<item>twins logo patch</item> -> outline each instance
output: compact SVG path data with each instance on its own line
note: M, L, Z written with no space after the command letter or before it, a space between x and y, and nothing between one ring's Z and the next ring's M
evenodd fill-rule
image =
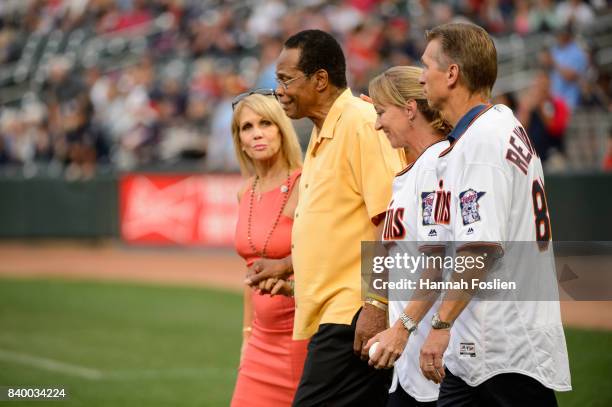
M459 194L459 198L463 222L463 225L467 225L481 220L479 212L479 206L478 201L486 192L478 192L472 189L467 189L469 190L464 191Z
M433 205L435 194L434 192L421 192L422 206L422 224L426 226L427 225L434 225L435 221L433 215Z

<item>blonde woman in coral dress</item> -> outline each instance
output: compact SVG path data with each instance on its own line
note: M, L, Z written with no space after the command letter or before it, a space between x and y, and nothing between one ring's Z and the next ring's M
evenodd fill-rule
M280 267L286 270L286 278L263 281L260 290L246 286L244 295L243 342L238 376L232 400L232 407L254 406L271 407L290 406L300 379L307 351L307 341L296 341L292 339L294 308L291 261L291 232L294 211L297 203L297 184L300 175L301 153L297 137L291 123L274 97L272 91L260 90L238 96L235 100L232 130L234 143L242 171L248 178L238 197L240 204L235 243L237 251L245 259L248 270L269 267ZM270 291L274 294L263 294Z

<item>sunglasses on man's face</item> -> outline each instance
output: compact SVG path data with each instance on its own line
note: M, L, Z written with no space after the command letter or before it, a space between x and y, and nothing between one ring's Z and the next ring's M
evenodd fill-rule
M257 94L265 96L272 96L277 97L276 93L274 89L256 89L251 91L239 94L232 100L232 110L234 110L237 104L241 101L247 97L252 95Z

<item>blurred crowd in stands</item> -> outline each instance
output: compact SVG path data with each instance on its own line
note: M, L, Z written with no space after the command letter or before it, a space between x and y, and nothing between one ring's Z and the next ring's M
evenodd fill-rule
M610 12L610 4L604 0L581 1L523 0L457 0L447 1L415 0L395 1L373 0L300 1L256 0L222 1L192 0L4 0L0 2L0 66L10 71L24 61L28 40L37 35L43 38L59 33L66 35L80 31L110 44L118 38L142 38L146 41L139 52L109 64L87 63L79 52L58 52L41 62L43 75L25 81L24 92L0 105L0 167L17 166L26 173L55 172L74 179L91 177L100 167L127 170L153 164L192 161L209 171L237 171L230 135L231 98L250 88L276 88L274 64L284 39L305 28L319 28L333 33L341 40L347 57L349 84L355 93L366 91L369 78L392 65L418 64L424 45L424 31L434 25L459 20L469 20L484 26L495 38L524 37L549 33L552 47L542 50L537 61L537 72L530 86L495 97L515 109L545 160L551 151L563 155L563 137L575 111L586 107L612 113L610 71L597 66L583 34L599 16ZM604 165L612 171L612 140ZM19 82L0 82L0 94Z

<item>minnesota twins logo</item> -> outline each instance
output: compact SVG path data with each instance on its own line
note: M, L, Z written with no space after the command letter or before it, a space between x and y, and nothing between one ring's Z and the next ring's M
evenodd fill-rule
M478 201L486 192L478 192L472 189L467 189L469 190L464 191L459 194L459 198L463 222L463 225L467 225L481 220L479 212L479 206Z
M422 206L422 225L434 225L435 223L433 215L433 205L435 194L432 190L432 192L421 192Z

